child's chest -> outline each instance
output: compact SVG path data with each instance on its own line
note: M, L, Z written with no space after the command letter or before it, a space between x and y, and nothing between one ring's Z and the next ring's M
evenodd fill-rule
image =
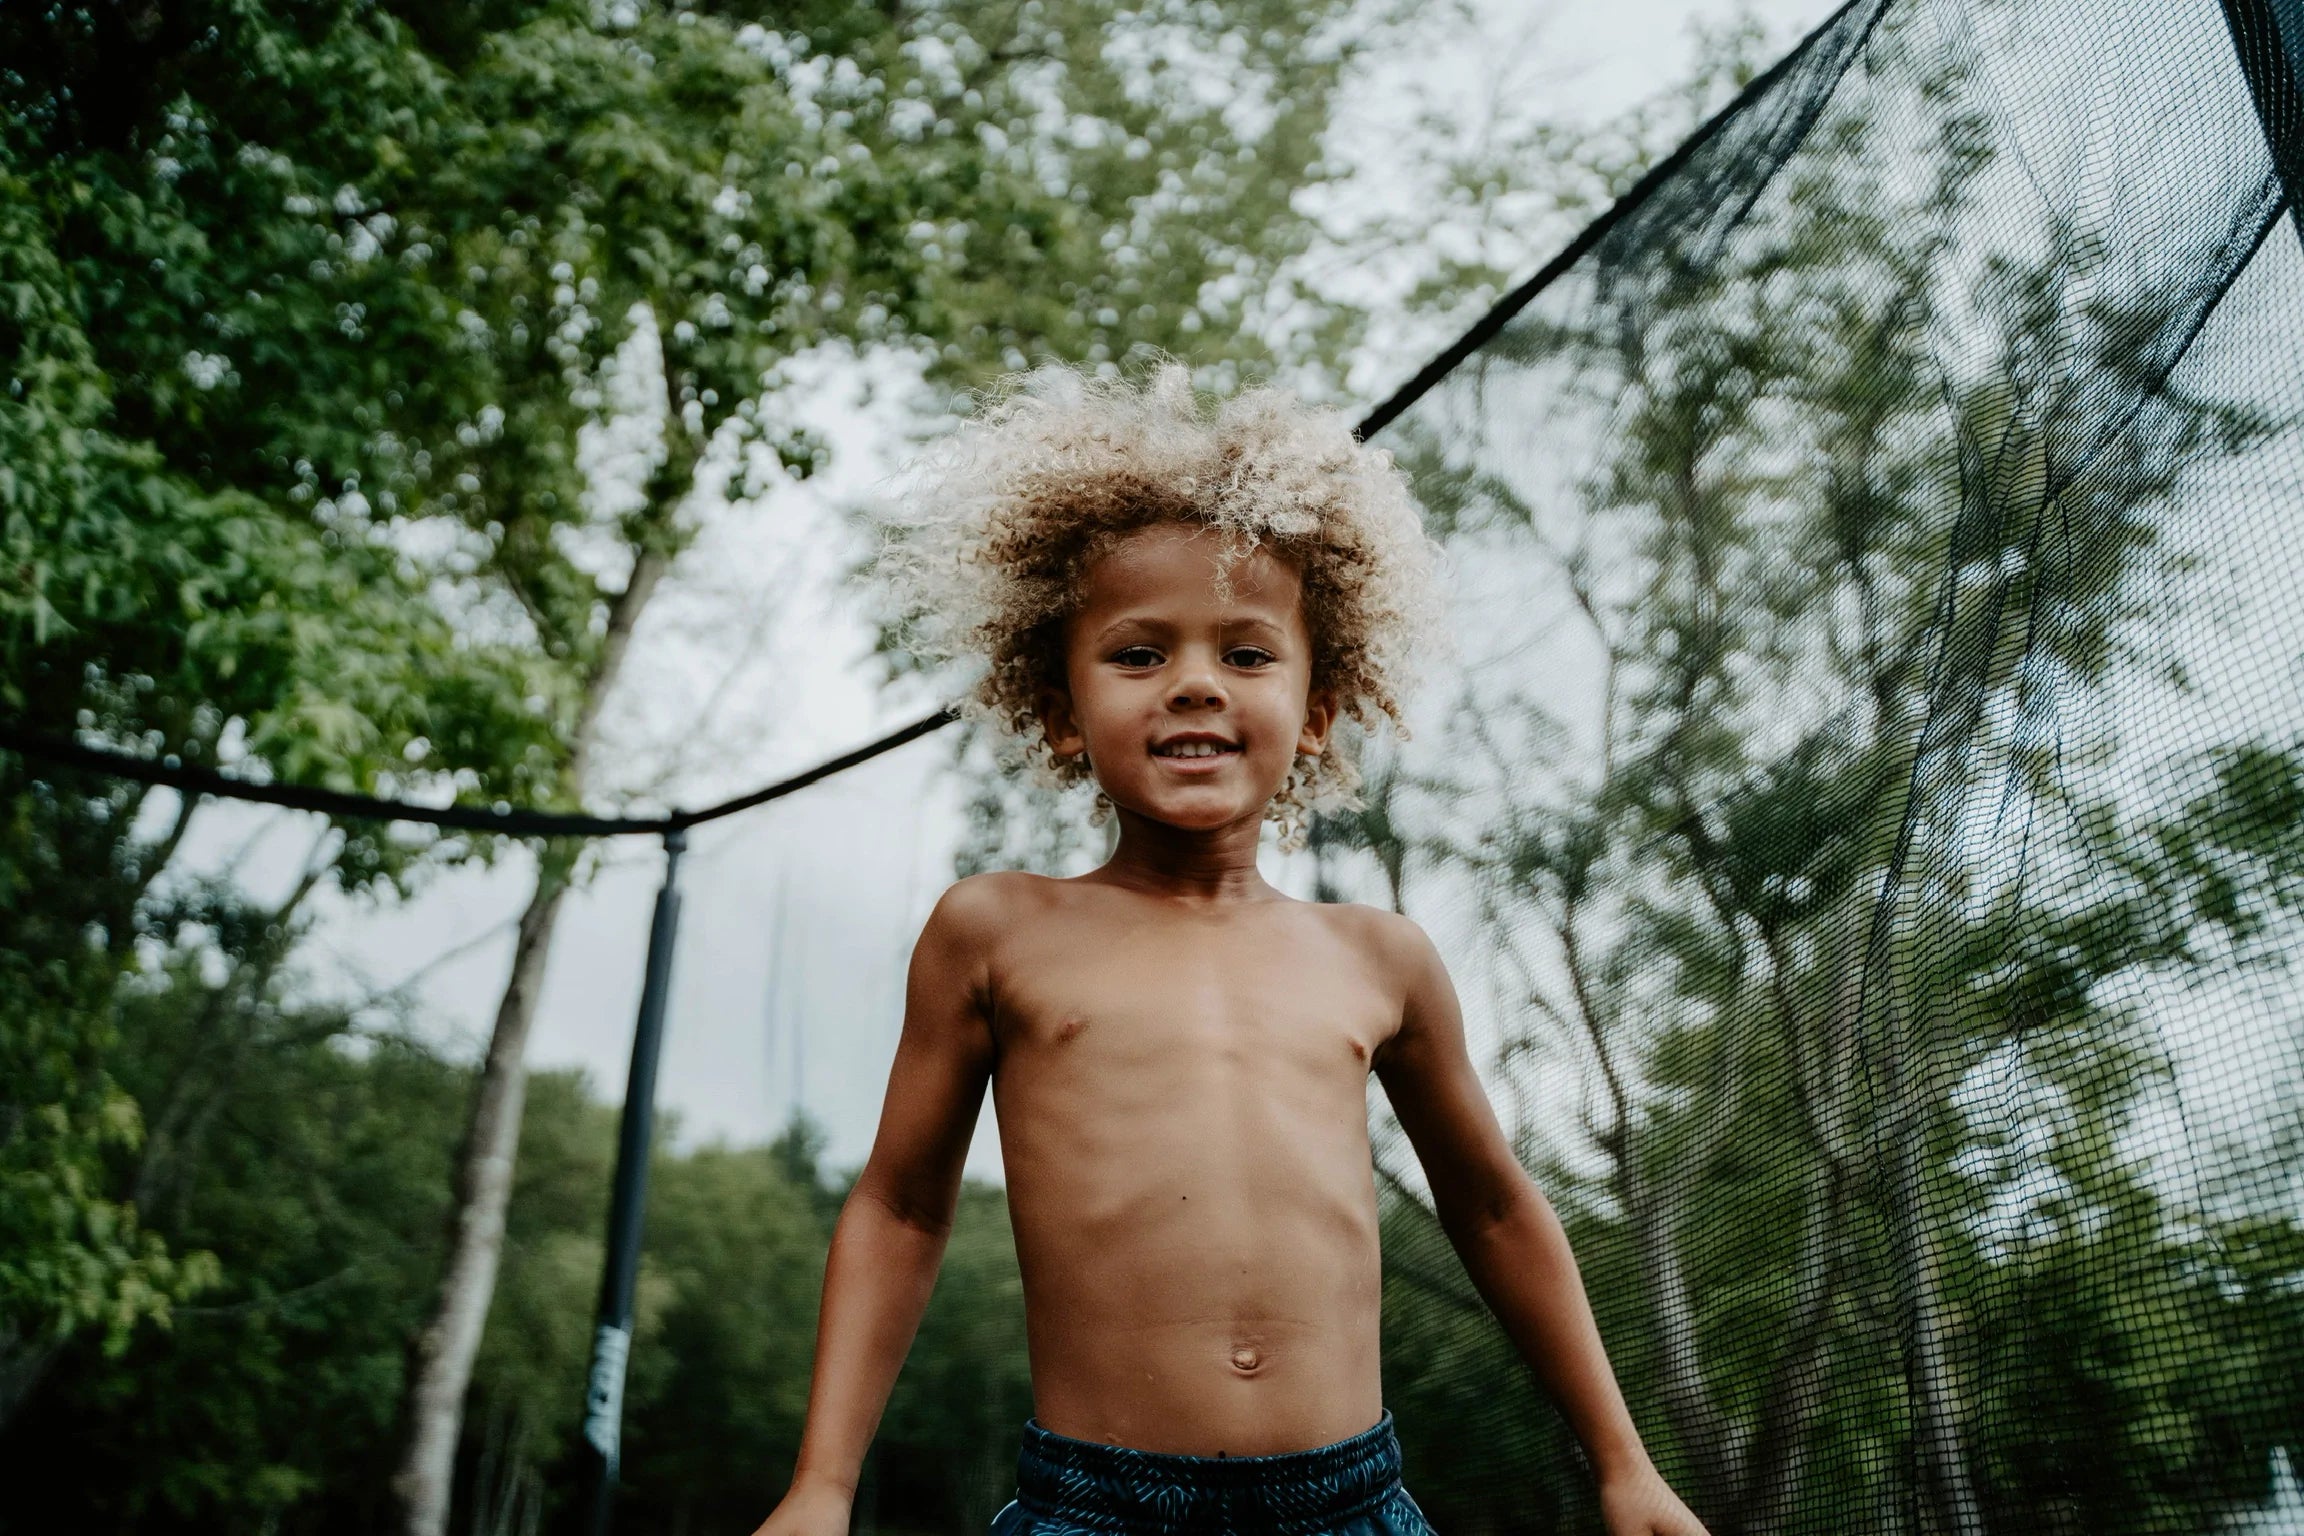
M1297 1067L1364 1076L1375 1051L1398 1026L1401 999L1372 957L1296 912L1276 920L1177 925L1051 922L1010 937L993 978L993 1032L1002 1055L1098 1070L1140 1070L1165 1076L1186 1062L1217 1068Z

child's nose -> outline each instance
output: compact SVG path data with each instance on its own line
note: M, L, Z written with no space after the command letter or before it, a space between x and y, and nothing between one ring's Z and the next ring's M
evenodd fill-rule
M1226 701L1226 693L1219 673L1214 667L1193 658L1181 668L1171 698L1171 707L1181 708L1202 707L1222 707Z

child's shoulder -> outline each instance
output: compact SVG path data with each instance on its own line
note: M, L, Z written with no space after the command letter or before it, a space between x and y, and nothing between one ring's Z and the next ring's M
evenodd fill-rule
M1442 1016L1453 1010L1454 987L1445 962L1435 942L1417 921L1389 908L1353 903L1318 903L1315 909L1341 951L1348 953L1361 976L1401 1005L1403 1025L1411 1018Z
M1388 908L1359 903L1323 902L1305 904L1332 933L1356 952L1374 960L1385 970L1400 974L1418 973L1441 963L1436 947L1422 926L1412 918Z
M992 871L965 876L948 887L933 906L924 933L965 940L991 938L1024 917L1040 914L1061 900L1062 889L1068 882L1024 871Z

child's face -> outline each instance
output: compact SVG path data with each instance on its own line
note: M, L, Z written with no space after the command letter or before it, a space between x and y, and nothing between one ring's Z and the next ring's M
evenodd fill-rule
M1042 717L1050 744L1061 757L1084 753L1102 790L1120 808L1182 829L1209 830L1261 816L1299 754L1323 751L1335 709L1329 694L1312 688L1312 642L1302 608L1300 574L1262 548L1232 566L1229 598L1217 595L1216 535L1192 526L1158 525L1131 534L1086 572L1081 603L1066 631L1065 688L1043 694Z

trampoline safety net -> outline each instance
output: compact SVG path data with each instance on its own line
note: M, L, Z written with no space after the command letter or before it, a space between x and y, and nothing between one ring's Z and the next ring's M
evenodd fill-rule
M2304 0L1852 0L1368 423L1413 477L1449 560L1454 645L1430 669L1412 740L1370 747L1365 809L1315 826L1303 887L1407 911L1446 953L1500 1119L1567 1223L1619 1376L1656 1460L1717 1536L2304 1531L2304 977L2304 219ZM165 1435L203 1446L148 1508L101 1508L124 1530L208 1506L215 1467L267 1463L319 1487L313 1452L277 1448L301 1426L363 1462L280 1530L385 1526L392 1387L427 1291L464 1078L385 1043L282 1073L210 1132L241 1166L291 1169L269 1196L168 1194L210 1248L261 1229L279 1292L219 1300L108 1364L100 1337L60 1359L4 1450L16 1478L144 1465ZM841 1195L836 1159L800 1123L776 1146L660 1153L625 1412L623 1529L688 1530L759 1518L797 1439L824 1236ZM1470 1287L1438 1226L1414 1156L1371 1088L1385 1259L1385 1383L1417 1501L1446 1536L1602 1529L1578 1450ZM575 1444L612 1142L610 1114L564 1074L539 1074L461 1461L457 1531L533 1530L577 1506L551 1492ZM971 1182L940 1288L858 1495L860 1530L976 1530L1005 1499L1027 1393L1012 1252L997 1186ZM899 963L821 938L839 892L800 868L793 948L860 971ZM19 837L46 814L69 775L3 758ZM873 767L841 781L884 804L921 788ZM699 831L698 869L735 847L735 819ZM307 1015L282 1011L270 1051L287 1062ZM881 907L916 925L936 882ZM673 999L673 1050L699 1029Z
M2295 948L2304 790L2297 428L2304 423L2304 230L2294 214L2304 8L2149 0L1862 0L1841 11L1545 276L1506 304L1380 438L1409 465L1454 560L1459 656L1434 722L1383 766L1364 816L1323 829L1327 879L1341 894L1399 905L1435 930L1487 1035L1500 1114L1568 1220L1620 1374L1659 1459L1715 1533L2300 1530L2287 1450L2304 1434L2304 1125ZM1419 1498L1443 1532L1599 1529L1588 1481L1451 1261L1397 1133L1379 1140L1388 1257L1386 1382Z

